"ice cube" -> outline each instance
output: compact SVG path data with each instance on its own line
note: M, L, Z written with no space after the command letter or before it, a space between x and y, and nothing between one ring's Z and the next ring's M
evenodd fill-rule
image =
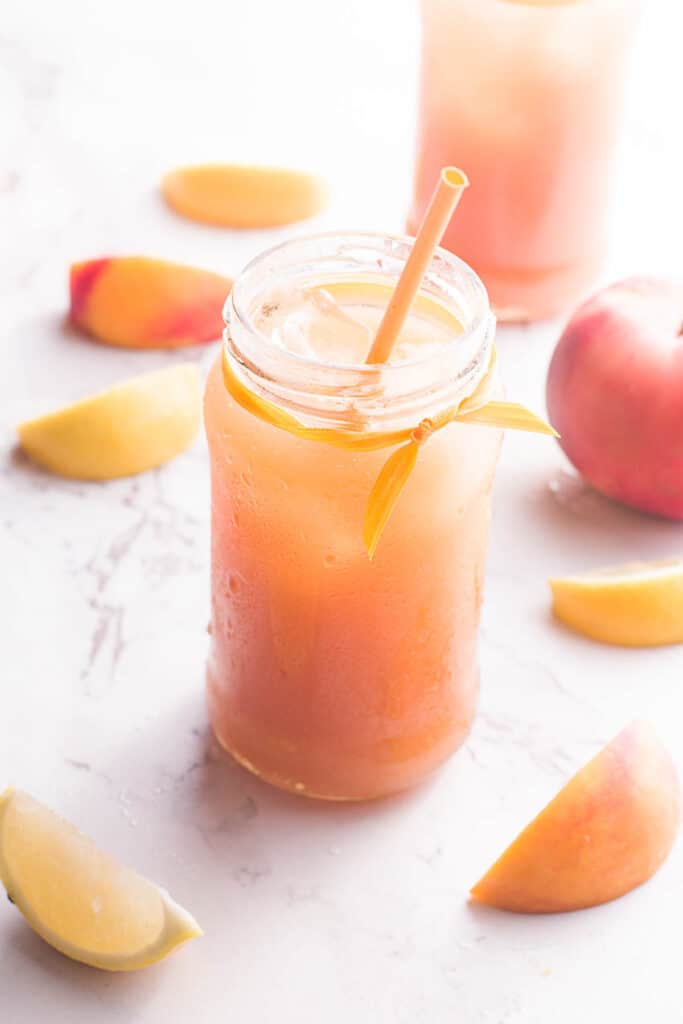
M295 354L310 358L316 358L316 353L308 337L307 324L300 314L290 314L281 325L272 329L271 337L274 342L282 348Z
M272 293L263 305L256 319L259 329L269 334L274 342L288 351L324 362L352 364L364 362L371 343L371 333L369 328L356 320L343 309L328 292L320 288L292 288Z
M372 340L369 327L350 316L325 289L310 289L306 294L309 319L308 330L310 342L319 359L329 362L356 364L364 362Z

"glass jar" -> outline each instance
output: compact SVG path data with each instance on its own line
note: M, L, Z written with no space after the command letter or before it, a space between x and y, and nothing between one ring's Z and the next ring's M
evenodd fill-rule
M605 255L608 201L612 187L612 166L621 114L627 58L641 0L421 0L423 32L417 154L414 197L408 228L415 233L442 165L454 163L466 172L472 184L448 230L443 244L466 260L483 279L498 317L515 320L537 319L554 314L574 303L595 279Z
M465 329L450 342L415 362L373 366L330 365L286 351L255 329L253 313L274 286L298 288L313 277L340 282L371 279L393 287L410 250L410 240L371 234L326 235L291 241L255 259L237 280L225 308L224 352L210 373L205 398L205 421L210 453L212 489L212 618L208 681L209 716L220 743L245 767L277 786L306 795L339 800L377 797L411 786L429 774L462 743L470 728L478 693L477 639L493 480L502 434L499 429L456 423L437 431L422 448L415 468L389 520L372 561L363 546L362 524L370 492L389 452L345 450L297 436L260 419L237 403L225 387L221 358L248 388L308 426L381 431L408 428L471 393L489 366L494 329L484 286L464 263L441 249L432 260L421 294L449 309Z

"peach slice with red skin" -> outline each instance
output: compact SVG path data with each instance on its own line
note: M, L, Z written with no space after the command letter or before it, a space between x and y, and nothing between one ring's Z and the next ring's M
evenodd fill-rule
M136 348L176 348L206 342L220 337L222 330L222 308L233 284L229 278L206 270L163 260L139 256L101 258L73 264L70 270L70 321L98 341L117 346Z
M651 726L644 722L633 722L583 767L512 843L471 891L475 900L500 909L524 913L546 913L576 910L608 902L644 883L656 872L670 852L679 827L681 810L679 779L673 761Z

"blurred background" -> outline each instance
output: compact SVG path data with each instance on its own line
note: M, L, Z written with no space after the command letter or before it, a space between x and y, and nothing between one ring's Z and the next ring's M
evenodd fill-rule
M162 173L175 165L207 160L262 161L321 169L335 183L335 202L323 221L324 226L402 231L410 199L417 92L419 25L417 0L347 0L342 4L321 0L192 1L121 0L115 5L95 4L88 0L10 0L4 4L0 42L0 117L3 139L0 155L0 221L6 242L1 251L0 282L5 302L37 304L38 297L63 300L63 266L103 248L124 251L149 250L153 233L163 222L165 257L204 262L233 273L261 246L258 236L203 229L166 213L156 187ZM681 255L680 173L683 143L679 128L683 75L680 48L683 13L675 1L648 2L637 40L612 238L612 261L616 270L668 267ZM38 263L29 299L23 283Z

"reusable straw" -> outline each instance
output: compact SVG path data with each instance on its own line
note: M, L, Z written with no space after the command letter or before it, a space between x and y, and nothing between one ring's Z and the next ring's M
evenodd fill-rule
M366 360L368 364L384 363L388 361L418 292L428 266L442 238L464 190L470 184L465 174L456 167L444 167L441 172L437 185L418 231L412 248L381 321Z

